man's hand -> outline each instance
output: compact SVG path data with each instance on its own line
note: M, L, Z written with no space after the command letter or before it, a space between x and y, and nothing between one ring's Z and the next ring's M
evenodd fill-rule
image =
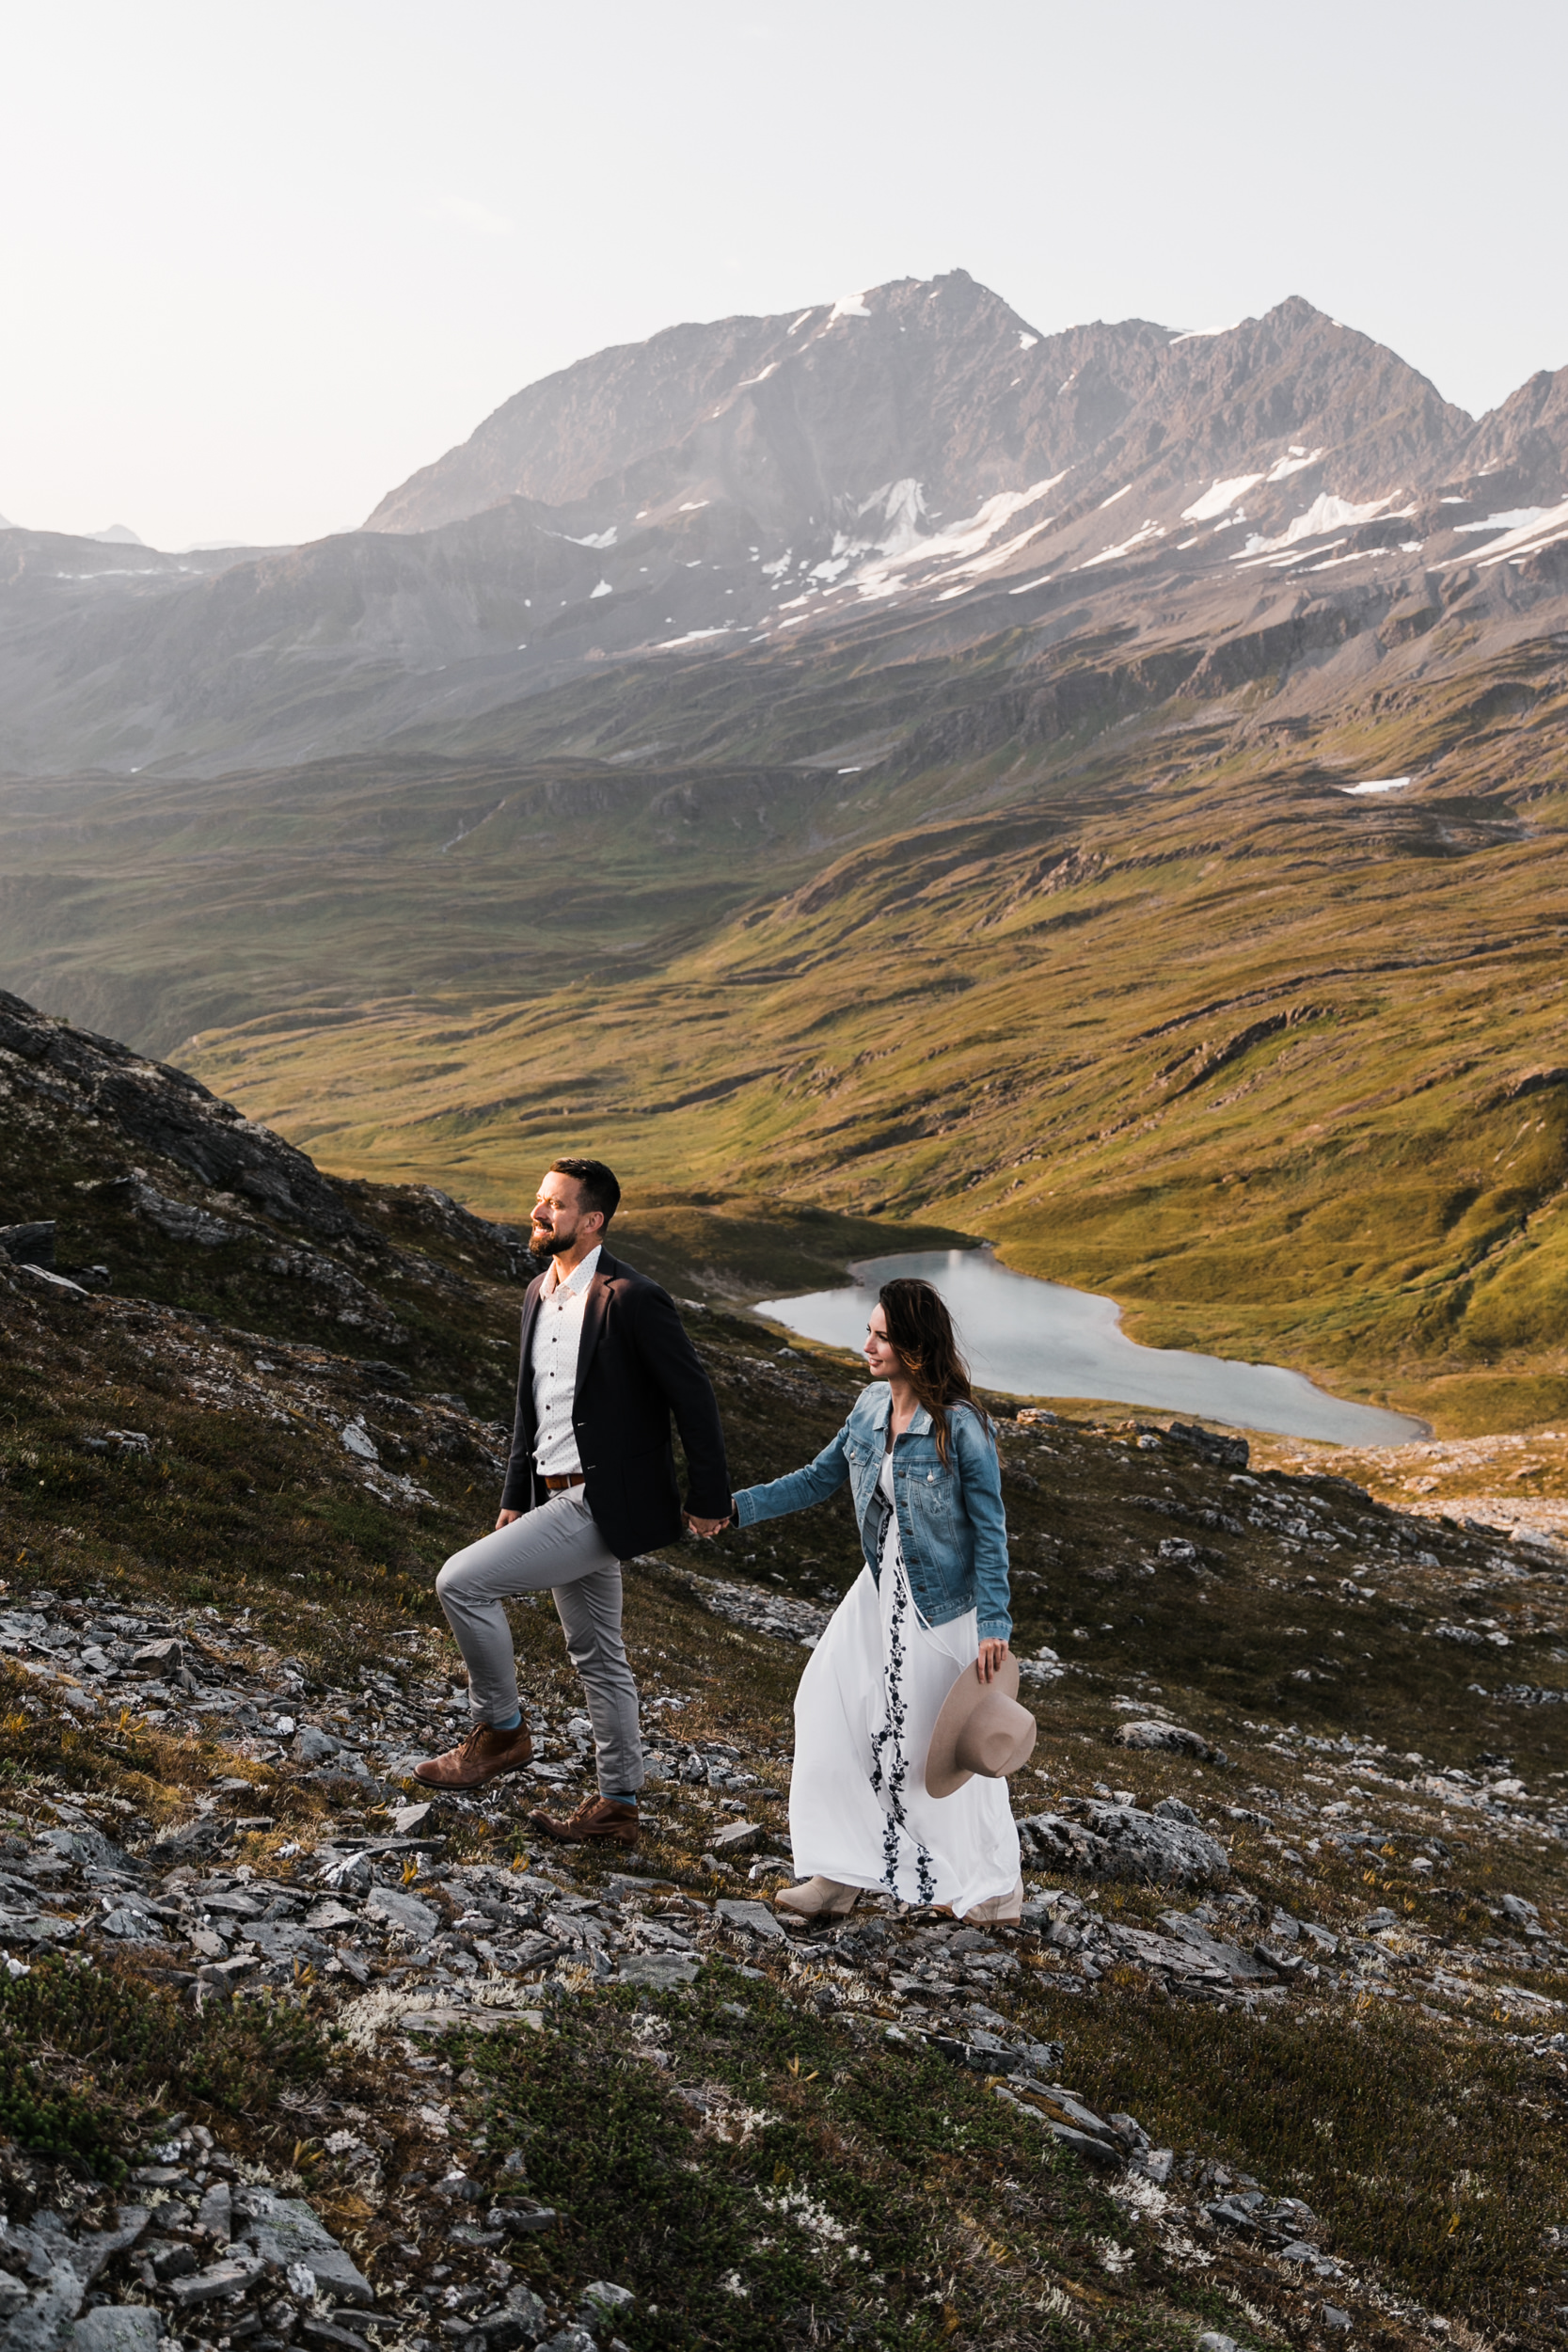
M703 1518L687 1512L682 1514L688 1530L701 1537L710 1537L728 1528L730 1521L728 1516L719 1518Z
M976 1677L989 1684L999 1671L1008 1649L1007 1641L993 1638L981 1641L975 1664Z
M503 1508L499 1513L496 1523L495 1532L499 1532L519 1518L523 1515L516 1511Z

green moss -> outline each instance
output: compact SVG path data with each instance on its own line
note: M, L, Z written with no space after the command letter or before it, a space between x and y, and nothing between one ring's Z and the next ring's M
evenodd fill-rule
M232 2117L273 2104L281 2089L319 2079L328 2060L322 2029L297 2010L284 2003L214 2004L199 2013L126 1968L86 1967L51 1956L35 1962L25 1976L0 1975L0 2130L45 2158L77 2164L113 2182L123 2176L126 2154L157 2113L171 2084L180 2103Z
M1075 2087L1108 2104L1130 2104L1150 2133L1233 2165L1243 2149L1247 2167L1275 2188L1301 2197L1324 2223L1337 2253L1378 2265L1437 2311L1465 2310L1477 2327L1497 2331L1531 2328L1560 2267L1552 2241L1568 2192L1568 2102L1560 2071L1548 2060L1486 2043L1456 2027L1438 2034L1388 2001L1289 2017L1231 2017L1225 2025L1225 2064L1214 2065L1214 2026L1200 2009L1150 2001L1129 1983L1111 2009L1075 2017ZM1472 2151L1483 2144L1493 2159L1477 2167Z

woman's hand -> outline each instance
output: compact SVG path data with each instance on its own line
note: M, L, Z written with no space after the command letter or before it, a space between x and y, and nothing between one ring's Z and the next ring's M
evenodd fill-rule
M983 1682L989 1683L1000 1670L1009 1646L1006 1640L992 1638L981 1641L975 1665L976 1677Z

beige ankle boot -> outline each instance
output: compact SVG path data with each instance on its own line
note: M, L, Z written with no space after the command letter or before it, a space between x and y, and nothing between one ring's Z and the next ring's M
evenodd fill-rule
M1017 1926L1022 1922L1022 1884L1021 1876L1010 1894L990 1899L972 1908L964 1916L964 1924L970 1926Z
M774 1907L804 1919L823 1917L835 1918L846 1916L853 1910L861 1890L818 1875L802 1883L783 1889L774 1898Z

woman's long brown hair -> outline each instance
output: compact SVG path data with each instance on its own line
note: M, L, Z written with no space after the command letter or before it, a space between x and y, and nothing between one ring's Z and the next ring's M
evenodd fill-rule
M887 1340L897 1355L917 1400L931 1417L942 1466L947 1467L949 1456L948 1408L959 1405L972 1408L989 1434L991 1422L974 1396L968 1369L960 1354L948 1309L932 1285L914 1278L897 1278L880 1286L878 1299L884 1311Z

